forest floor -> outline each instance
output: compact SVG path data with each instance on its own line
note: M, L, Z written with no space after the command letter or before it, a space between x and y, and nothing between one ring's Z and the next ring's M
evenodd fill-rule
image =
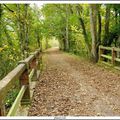
M73 55L71 55L61 52L56 49L48 49L50 50L46 51L43 57L44 61L44 69L39 81L38 82L35 89L31 106L29 110L29 116L120 116L120 74L104 67L102 67L96 64L91 63L88 61L80 58Z

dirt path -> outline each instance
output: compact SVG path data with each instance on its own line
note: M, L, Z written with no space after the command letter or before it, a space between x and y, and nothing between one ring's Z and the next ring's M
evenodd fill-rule
M120 74L109 71L97 65L95 65L86 61L58 51L54 49L50 49L44 56L45 60L45 66L44 71L35 89L31 107L29 110L29 115L32 116L53 116L57 115L72 116L120 116Z

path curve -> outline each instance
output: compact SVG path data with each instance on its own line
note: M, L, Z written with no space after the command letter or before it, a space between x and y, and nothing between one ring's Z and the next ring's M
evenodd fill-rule
M70 116L120 116L120 74L116 73L114 73L111 71L102 67L93 64L89 62L74 56L61 52L56 49L50 49L45 53L44 58L44 70L36 86L31 106L29 110L29 116L55 116L59 115Z

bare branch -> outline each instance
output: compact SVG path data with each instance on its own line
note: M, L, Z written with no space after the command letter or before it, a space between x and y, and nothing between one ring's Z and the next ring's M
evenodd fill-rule
M6 4L2 4L11 12L15 12L9 8Z

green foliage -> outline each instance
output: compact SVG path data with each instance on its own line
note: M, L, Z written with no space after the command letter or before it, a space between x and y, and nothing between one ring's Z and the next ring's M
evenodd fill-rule
M66 38L66 5L64 4L45 4L42 9L42 13L44 17L44 32L46 37L50 39L50 38L54 36L57 40L58 39L61 49L65 50L64 49L65 45L64 41ZM84 38L82 32L82 28L80 27L79 18L76 13L76 5L68 5L68 30L69 47L70 45L69 51L76 54L79 54L84 51L88 51L86 49L86 46L84 42ZM85 9L87 10L83 11L82 15L86 14L88 15L88 9ZM85 19L85 23L89 24L88 20L88 16L87 19L86 19ZM85 8L88 7L87 5L83 7ZM84 16L85 18L86 18L86 16ZM88 33L89 35L89 32Z
M66 32L66 19L68 19L68 34L69 48L69 52L80 55L87 55L88 52L87 45L84 34L83 33L83 29L80 22L80 18L82 18L82 20L85 26L86 31L86 35L88 39L88 43L90 50L92 45L90 30L90 26L89 5L87 4L44 4L41 9L35 4L30 5L22 4L0 4L0 59L0 67L1 65L0 74L0 79L1 79L10 71L16 66L19 60L24 58L25 57L26 57L23 51L28 54L33 51L37 48L45 49L51 47L50 44L51 43L50 40L54 38L59 41L59 45L62 50L65 50ZM104 42L109 46L119 46L120 43L118 39L120 35L120 5L118 4L109 4L111 5L103 4L96 4L99 9L101 16L101 24L102 30L101 39L100 43L103 44ZM106 40L104 39L105 27L105 22L106 6L110 6L110 18L109 33ZM79 11L77 11L76 6L80 7L79 8ZM79 12L80 14L77 13Z
M88 50L87 46L89 46L90 53L92 44L90 23L89 6L88 4L79 4L81 5L75 4L68 4L68 6L69 6L67 11L68 13L68 26L69 32L68 30L69 48L69 52L70 52L81 55L86 55L88 54ZM65 45L66 33L66 5L64 4L45 4L42 9L42 14L44 17L43 24L44 22L44 36L45 36L49 39L53 36L57 38L55 39L58 39L61 49L64 50ZM119 18L120 10L120 5L118 4L97 4L97 8L99 11L101 19L101 33L100 37L101 37L100 41L98 41L97 46L101 43L102 44L105 42L107 46L110 46L114 44L114 46L118 46L119 45L119 41L118 38L120 35L120 16ZM109 32L110 33L105 36L108 36L107 39L104 39L105 33L105 26L106 18L105 20L106 8L108 5L110 8L110 17ZM88 40L87 39L87 43L85 40L85 36L83 34L83 29L80 23L80 17L81 17L84 23ZM76 6L79 6L80 9L79 10L80 14L78 15L76 10ZM97 30L98 28L98 21L97 23Z
M88 57L89 52L91 52L92 44L91 30L89 10L89 5L87 4L44 4L41 9L35 4L0 4L0 80L6 75L17 65L19 60L26 58L29 54L31 52L40 47L42 51L53 46L53 44L58 45L57 41L59 42L59 46L61 50L65 50L67 44L70 46L68 51L77 55ZM100 14L101 20L101 39L93 44L97 45L96 50L99 44L104 44L104 42L106 46L113 46L120 47L120 4L97 4L96 7ZM12 92L9 93L6 100L6 107L10 107L12 104L18 92L17 86L14 91L12 88ZM106 34L105 25L106 21L106 7L110 7L110 17L108 26L108 34ZM97 23L96 27L99 28L98 19L98 15L97 17ZM68 36L68 44L67 41L67 34ZM68 29L68 35L67 33ZM98 34L98 29L97 32Z
M41 36L40 37L39 39L42 39L41 34L41 22L38 17L37 15L39 14L39 9L36 9L36 12L33 11L35 11L34 8L29 5L27 5L27 10L26 8L27 16L25 16L25 4L0 4L0 10L1 14L0 19L0 57L0 68L1 66L0 73L0 79L1 79L17 65L19 60L23 59L25 57L23 53L22 55L23 51L29 52L28 53L28 54L38 48L37 35ZM26 43L26 39L28 40L28 43ZM26 51L26 48L28 48L28 51ZM26 38L27 36L29 38ZM22 33L22 38L21 36Z
M17 96L19 91L17 90L19 89L12 89L8 94L7 99L6 97L5 105L6 109L9 109L12 105Z

